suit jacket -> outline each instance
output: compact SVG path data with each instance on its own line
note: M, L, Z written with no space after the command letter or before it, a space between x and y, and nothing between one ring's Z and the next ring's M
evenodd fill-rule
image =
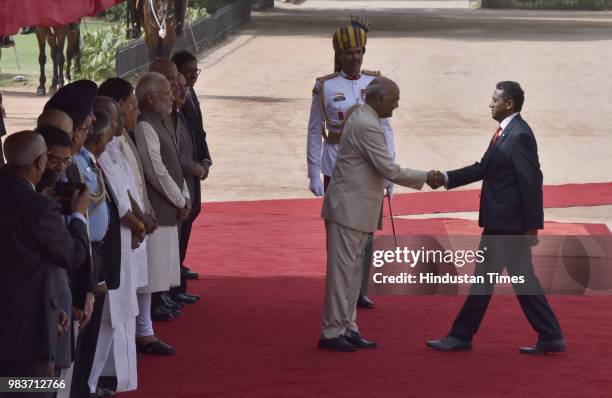
M203 127L203 118L198 99L194 90L191 86L189 89L190 93L190 97L181 108L181 111L185 117L186 121L194 132L194 144L196 148L197 160L200 161L207 159L212 162L212 160L206 140L206 133Z
M177 113L177 134L179 134L179 158L184 178L189 190L190 197L192 204L192 214L200 212L201 204L201 193L200 191L201 181L197 173L198 168L201 164L199 158L195 137L196 133L188 122L183 112L180 109ZM197 214L192 217L196 218Z
M530 127L518 114L505 128L495 144L491 142L480 162L463 168L447 172L448 178L447 188L452 188L483 180L480 197L479 225L489 231L508 232L522 232L530 230L543 228L543 195L542 190L543 178L539 162L535 137Z
M389 153L381 120L375 111L366 103L351 113L344 127L339 144L337 159L332 173L331 180L325 195L322 212L322 217L347 227L364 232L373 232L377 229L383 197L384 184L385 180L404 186L421 189L427 178L427 172L403 168L395 164Z
M55 270L59 267L71 270L82 264L87 255L88 247L86 223L74 217L68 226L65 225L60 206L57 202L36 192L29 182L11 173L5 167L0 173L0 263L0 314L2 314L2 327L0 327L0 340L7 343L0 352L0 360L29 360L35 358L52 358L55 352L55 344L57 339L58 307L56 292Z

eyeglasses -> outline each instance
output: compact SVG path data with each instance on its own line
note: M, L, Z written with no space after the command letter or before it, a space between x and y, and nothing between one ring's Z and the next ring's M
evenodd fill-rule
M61 163L64 167L68 167L72 162L72 158L60 158L51 154L50 150L48 153L47 151L47 163L52 165L53 166L57 165Z

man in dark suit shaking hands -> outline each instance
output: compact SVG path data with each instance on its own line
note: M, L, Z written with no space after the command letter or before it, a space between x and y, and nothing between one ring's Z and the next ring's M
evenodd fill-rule
M527 354L540 354L565 351L565 344L559 323L545 296L533 269L531 247L538 243L537 234L543 227L543 210L542 177L534 134L520 114L524 100L524 92L518 82L504 81L497 84L490 105L492 116L499 124L481 161L469 166L444 173L438 172L438 179L432 189L444 184L447 190L482 180L479 216L479 226L484 228L479 250L485 250L484 261L476 264L475 274L483 276L485 283L471 285L470 293L455 320L449 334L441 339L427 342L427 346L443 351L450 351L471 349L471 342L479 327L490 301L494 285L487 273L501 273L505 267L510 276L522 277L523 283L514 283L513 286L522 309L529 322L538 334L537 344L533 347L522 347L519 352Z

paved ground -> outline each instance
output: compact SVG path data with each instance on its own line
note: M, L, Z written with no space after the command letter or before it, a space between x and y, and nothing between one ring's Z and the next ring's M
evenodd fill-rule
M495 83L504 79L519 80L526 90L524 116L536 132L546 185L573 182L599 182L612 180L610 153L612 146L612 28L612 13L497 10L469 9L469 1L384 1L358 2L309 0L300 4L278 3L273 11L253 14L252 21L224 45L204 55L200 63L203 72L197 85L204 111L206 128L214 162L210 177L203 188L205 201L308 197L305 154L306 128L314 78L332 72L331 33L354 13L370 18L374 25L369 38L364 68L379 70L399 83L402 93L400 107L393 119L399 161L403 166L426 169L458 167L479 159L495 127L487 106ZM31 127L44 101L17 89L6 89L4 93L10 131ZM348 5L365 9L349 11Z
M546 184L608 181L612 179L609 151L612 146L612 83L610 70L612 29L611 13L582 13L499 11L460 9L372 9L362 13L376 24L371 33L364 66L371 69L379 69L399 82L403 97L393 121L398 149L398 158L403 165L422 168L453 168L479 159L496 125L489 115L487 106L495 81L514 78L522 83L527 93L524 116L532 125L538 137ZM254 16L253 21L234 42L203 61L204 71L200 84L210 142L215 155L215 165L204 197L211 200L299 197L308 197L305 155L306 127L314 77L329 73L332 66L331 32L346 21L352 10L322 9L326 2L307 1L301 5L283 5L270 12Z

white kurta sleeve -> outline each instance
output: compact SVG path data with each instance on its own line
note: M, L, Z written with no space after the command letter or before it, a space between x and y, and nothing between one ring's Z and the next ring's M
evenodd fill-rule
M182 188L177 185L171 177L161 158L159 137L151 125L145 121L141 121L136 126L135 131L135 135L140 142L137 145L143 166L145 177L152 186L161 193L177 208L183 208L185 205L185 198L182 192Z
M320 89L320 83L317 82L313 91L308 127L307 140L307 154L308 178L319 177L320 179L322 148L322 143L323 115L321 107L320 96L318 93Z

